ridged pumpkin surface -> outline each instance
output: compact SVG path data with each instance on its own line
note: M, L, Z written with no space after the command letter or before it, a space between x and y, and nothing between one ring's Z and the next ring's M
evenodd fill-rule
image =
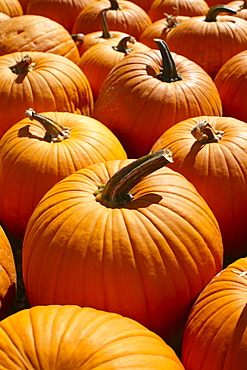
M39 306L21 311L7 318L0 323L0 358L1 370L39 369L44 370L93 370L97 369L108 370L121 370L128 369L132 370L143 369L162 370L166 369L173 370L184 370L183 366L173 350L159 337L136 322L120 315L95 310L91 308L83 308L73 305L62 306L53 305L49 306Z
M25 111L31 107L38 113L46 111L57 111L75 113L90 116L93 106L93 98L91 88L88 81L83 73L77 65L68 59L60 55L42 52L17 52L0 56L0 98L1 102L0 119L0 137L13 125L25 117ZM17 62L21 62L27 54L31 59L31 63L27 69L22 73L14 70Z
M0 12L4 13L10 16L11 17L16 17L22 15L23 15L23 10L21 4L18 0L0 0Z
M204 287L222 267L222 243L218 225L211 211L192 185L181 175L168 168L163 168L146 177L131 190L133 200L125 206L114 208L106 206L97 201L95 194L100 184L105 184L117 171L134 160L110 161L90 166L71 175L54 186L43 198L34 211L28 223L23 245L23 276L27 295L32 305L55 304L77 304L115 312L134 319L171 342L181 339L180 335L191 305Z
M187 323L183 340L182 353L182 361L186 369L191 370L243 370L247 368L246 362L247 340L247 308L246 304L247 298L247 258L242 258L231 264L213 279L200 295L192 309Z

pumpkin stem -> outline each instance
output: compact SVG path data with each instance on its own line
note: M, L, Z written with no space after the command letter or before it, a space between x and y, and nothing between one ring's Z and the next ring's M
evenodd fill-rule
M107 19L107 10L103 10L102 13L102 21L101 19L102 25L102 35L100 37L104 39L109 39L113 37L110 33L109 31Z
M110 0L111 6L111 7L107 9L111 10L120 10L121 8L118 3L117 0Z
M206 120L202 120L204 121L199 121L195 127L191 130L192 135L194 136L197 141L203 144L208 143L218 142L221 140L224 133L223 131L218 131L213 128Z
M70 136L70 128L66 127L64 127L58 123L45 116L41 114L36 113L32 108L29 108L25 113L27 117L28 117L32 120L34 119L41 123L45 129L47 131L46 132L44 137L46 141L51 142L58 142L62 141Z
M34 66L35 66L35 63L32 63L32 59L29 55L25 55L22 60L18 62L14 65L10 67L9 67L13 73L17 74L25 74L29 71L32 71Z
M167 28L173 28L177 26L180 22L177 20L177 16L166 14L168 13L164 13L167 24Z
M172 152L168 149L163 149L161 150L147 155L135 160L115 173L105 185L100 185L97 190L94 194L97 201L104 205L108 207L115 208L123 206L129 203L134 197L129 193L132 188L136 185L146 176L152 173L162 167L168 164L173 162L172 157Z
M205 20L207 22L213 22L217 21L217 15L222 12L230 14L237 14L237 11L225 5L223 5L219 4L221 5L216 5L211 7L208 11Z
M161 73L156 76L156 78L157 78L164 82L173 82L178 81L183 79L177 71L174 60L173 59L170 51L165 41L158 39L154 39L154 40L158 46L161 53L162 59L162 64Z
M84 42L85 36L84 34L80 33L76 34L72 34L71 36L74 42L78 45L78 44L82 44Z
M247 1L245 0L244 0L243 5L240 6L239 10L246 9L247 9Z
M128 54L134 50L132 49L127 47L127 42L129 42L133 44L136 42L135 38L131 36L127 36L125 37L124 37L119 41L117 46L112 46L113 49L119 52L124 52L122 53Z

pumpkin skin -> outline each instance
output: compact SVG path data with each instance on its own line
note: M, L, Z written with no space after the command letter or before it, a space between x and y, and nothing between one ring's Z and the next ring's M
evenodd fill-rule
M154 145L151 152L154 152L163 148L169 148L173 153L173 158L174 162L168 165L173 169L184 175L196 188L205 200L213 212L219 224L223 240L225 258L234 258L238 256L245 256L246 252L246 244L247 232L246 228L247 218L246 214L247 200L247 154L246 150L247 142L247 127L246 123L230 117L203 116L191 118L176 124L165 132ZM195 128L198 122L208 122L215 130L224 132L222 138L219 142L203 143L199 141L191 134L191 130Z
M71 128L69 137L63 141L54 143L44 140L45 128L37 121L26 118L15 124L5 133L0 142L0 164L2 180L0 186L2 196L0 200L0 218L6 228L19 239L23 238L27 223L35 207L46 192L56 183L73 172L92 164L109 160L126 159L126 153L116 137L104 125L90 117L64 112L46 112L42 114L63 126Z
M193 61L202 67L213 79L223 64L233 56L247 48L247 23L244 19L231 15L221 15L215 16L217 8L224 12L229 8L223 5L218 5L215 9L211 8L206 16L213 14L207 22L205 16L191 17L189 20L182 22L167 35L166 41L171 51L182 55ZM189 43L187 42L188 38L191 39Z
M21 4L18 0L0 0L0 12L4 13L11 17L15 17L19 16L23 14L23 10Z
M0 24L4 22L9 19L10 19L10 15L9 17L7 14L0 12Z
M124 206L114 207L103 205L94 194L100 184L104 184L120 169L134 161L129 159L111 161L96 164L80 170L57 183L42 199L35 209L28 223L23 243L23 279L30 305L65 304L76 304L118 313L133 319L160 335L171 345L180 341L183 327L193 302L203 288L222 267L222 242L217 222L210 209L192 185L181 175L168 168L162 168L147 176L132 189L133 200Z
M244 52L239 53L228 60L221 68L218 72L216 76L214 81L220 95L225 116L233 117L242 121L247 122L247 110L245 97L247 92L247 75L246 71L247 65L247 51L242 51Z
M87 78L92 89L95 102L98 97L101 87L104 81L114 66L122 60L126 56L132 53L139 51L145 51L151 49L144 44L140 42L136 42L134 38L129 36L125 36L120 39L109 39L102 43L99 43L93 46L82 55L77 64L83 72Z
M209 9L208 4L203 0L155 0L149 9L148 14L153 22L163 18L165 13L171 14L177 11L180 16L187 16L192 17L196 16L205 15Z
M89 116L93 108L93 100L92 91L88 81L83 73L78 66L67 58L60 55L42 52L27 52L31 60L33 67L26 72L17 75L12 69L16 62L21 61L27 55L26 52L17 52L0 56L0 97L1 101L0 122L0 138L13 125L25 117L25 110L31 107L37 112L52 111L57 111L81 114Z
M10 243L1 225L0 226L0 320L4 319L10 312L13 303L16 295L17 284L16 283L16 270L14 258L11 247Z
M225 370L246 369L247 329L246 301L247 299L247 280L246 276L247 266L247 258L242 258L229 265L214 278L203 291L198 298L190 313L188 321L186 325L182 346L182 361L186 369L195 370Z
M98 368L111 370L120 369L151 369L155 370L160 369L183 370L184 368L174 351L159 337L135 321L114 313L109 313L89 308L81 308L75 305L60 306L55 304L50 306L39 306L21 311L7 318L0 323L0 361L2 370L11 369L15 370L24 369L60 370L71 369L85 369L92 370ZM15 330L11 330L14 326Z
M64 56L76 63L79 61L79 52L75 43L68 32L60 24L45 17L34 15L23 15L18 17L13 17L3 24L0 25L0 32L1 36L0 41L0 55L16 52L32 51L49 52Z
M148 26L152 24L151 19L145 11L137 5L130 1L122 0L98 0L81 11L75 20L72 32L73 34L82 33L86 34L97 31L101 29L101 15L103 10L107 9L107 19L108 25L110 30L125 32L134 37L138 41L141 34ZM110 6L112 2L114 6Z
M171 52L178 73L183 79L172 82L163 82L158 77L162 64L162 58L159 50L150 50L145 52L138 52L128 55L114 67L103 83L92 113L93 117L105 124L120 140L130 158L135 158L149 153L156 140L162 135L164 131L176 123L184 119L204 114L211 115L222 115L222 109L219 94L212 80L200 66L180 55Z
M244 19L247 20L247 1L245 0L235 0L228 3L227 2L227 6L228 6L236 10L237 12L236 16Z
M42 0L29 0L27 5L26 14L35 15L40 15L48 18L55 21L61 25L70 33L72 32L73 25L77 17L84 8L91 4L95 3L96 0L64 0L60 1L56 0L48 0L50 1Z

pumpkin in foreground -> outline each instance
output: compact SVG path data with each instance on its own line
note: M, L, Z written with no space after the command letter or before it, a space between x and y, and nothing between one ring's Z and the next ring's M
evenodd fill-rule
M246 358L247 344L247 258L242 258L229 265L216 276L201 293L191 311L186 326L183 340L182 351L182 362L187 370L246 370L247 366Z
M158 334L170 344L177 343L181 338L181 333L191 307L198 295L215 274L221 270L223 250L220 231L215 218L208 206L192 185L182 175L163 166L172 160L170 151L162 150L134 161L130 159L110 161L93 165L78 171L56 184L41 200L29 220L23 243L23 279L30 305L65 304L76 304L118 313L136 320Z
M141 370L149 369L158 370L183 370L184 368L174 351L158 336L133 320L113 313L108 313L90 308L83 308L73 305L60 306L56 305L49 306L38 306L21 311L7 318L0 323L0 358L1 370L20 370L29 369L52 370L73 370L91 369L120 370L126 369Z
M95 163L118 159L126 159L127 155L119 141L109 129L97 120L87 116L65 112L44 112L40 115L30 108L26 113L27 117L12 126L0 140L0 170L1 174L0 189L1 196L0 201L0 218L6 229L21 240L24 235L27 223L35 207L48 190L59 181L74 172Z

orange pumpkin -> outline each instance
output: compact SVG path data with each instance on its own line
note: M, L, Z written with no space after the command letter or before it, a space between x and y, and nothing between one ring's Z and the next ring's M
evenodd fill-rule
M212 280L199 296L191 311L186 326L182 346L182 361L186 369L195 370L229 370L246 369L247 333L247 262L247 258L241 258L228 266L215 277Z
M13 17L19 16L23 14L23 10L21 4L18 0L0 0L0 12L7 14L8 16Z
M0 25L0 32L1 36L0 41L0 55L16 52L34 51L45 52L49 52L64 56L76 63L79 61L79 52L75 43L68 32L60 24L45 17L34 15L22 15L22 16L10 18L9 20Z
M192 17L196 16L205 15L209 9L208 4L203 0L154 0L148 12L148 13L153 23L154 22L164 17L164 13L171 14L175 11L177 11L178 15L183 16L187 16Z
M9 241L1 225L0 226L0 321L9 314L16 295L16 291L17 287L16 282L16 270L14 258L11 246Z
M155 142L167 128L184 119L202 114L213 115L221 115L222 111L220 97L215 85L212 80L204 70L195 63L180 55L170 52L165 42L161 40L157 40L160 50L149 50L145 52L136 52L128 55L114 67L103 83L93 111L93 117L105 124L121 141L129 157L135 158L148 153Z
M199 65L214 79L215 75L226 61L236 54L247 49L247 23L245 20L235 16L236 10L230 8L224 5L216 5L209 10L206 16L191 17L189 20L182 22L167 35L166 41L171 51L182 55L193 61ZM222 12L231 15L217 15Z
M93 46L82 55L77 64L81 69L87 78L92 89L95 102L98 97L101 87L104 81L108 75L115 65L121 61L126 56L132 53L139 51L145 51L151 49L144 44L140 42L136 42L134 38L130 36L125 36L120 39L111 38L103 43L99 43Z
M140 7L130 1L122 0L99 0L88 6L83 10L80 13L75 20L72 32L74 34L81 33L85 34L97 31L101 29L102 11L107 10L107 17L108 25L111 30L125 32L139 40L141 33L152 23L147 13Z
M14 235L21 239L24 235L27 223L35 207L46 192L56 183L73 172L92 164L117 159L125 159L126 155L121 145L115 136L104 125L90 117L64 112L49 112L38 114L31 110L27 110L28 117L15 124L5 133L0 142L0 162L1 174L0 191L2 195L0 199L0 218L5 227Z
M29 52L27 53L17 52L0 56L0 98L1 102L0 119L0 138L14 124L25 117L24 111L31 107L37 112L48 111L65 111L79 114L90 115L93 108L93 100L92 91L88 81L83 73L77 65L63 56L50 53L40 52Z
M7 318L0 323L0 361L2 370L37 369L57 370L66 369L85 369L92 370L98 368L112 370L122 370L127 369L131 370L142 369L156 370L160 369L179 370L184 370L183 366L173 350L159 337L135 321L113 313L108 313L90 308L81 308L75 305L60 306L55 304L50 306L39 306L21 311Z
M174 162L169 166L174 170L184 175L196 188L203 197L213 212L219 224L222 233L225 257L230 258L234 258L238 256L245 256L246 250L247 228L246 230L247 218L246 212L247 204L247 155L246 151L247 143L247 125L246 123L230 117L203 116L201 117L194 117L181 122L168 129L158 140L152 148L152 152L165 148L170 149L173 153Z
M165 339L169 345L181 341L181 334L191 306L198 295L215 274L221 270L223 250L220 232L215 218L208 206L192 185L181 175L163 166L171 161L170 151L163 151L135 160L118 160L99 163L78 171L57 183L40 201L29 220L23 243L23 278L27 294L31 305L74 304L115 312L136 320Z
M225 116L233 117L237 119L241 120L247 123L247 107L246 103L247 85L247 75L246 71L247 65L247 50L237 54L228 60L221 68L218 72L216 76L214 81L220 95Z

